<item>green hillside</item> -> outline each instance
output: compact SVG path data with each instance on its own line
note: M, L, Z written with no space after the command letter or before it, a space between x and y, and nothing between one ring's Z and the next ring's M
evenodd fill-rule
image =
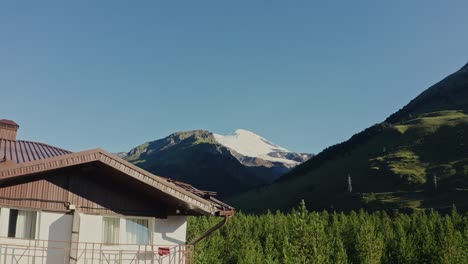
M345 142L328 148L313 158L297 167L274 184L251 191L231 199L231 203L246 211L261 211L267 209L286 209L298 203L301 199L305 199L310 206L316 209L335 208L347 210L363 207L371 209L440 208L450 207L454 204L459 208L467 208L468 204L468 116L468 63L460 70L428 89L403 108L391 116L384 122L373 126L355 135ZM352 180L353 193L347 193L347 182L348 174Z

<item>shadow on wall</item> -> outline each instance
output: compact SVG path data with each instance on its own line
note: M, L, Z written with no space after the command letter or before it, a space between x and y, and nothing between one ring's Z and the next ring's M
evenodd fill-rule
M49 241L47 245L46 264L68 263L69 256L70 252L71 230L71 222L70 215L62 215L57 219L49 225L48 239Z
M162 241L166 242L161 244L167 244L167 242L181 245L183 245L187 242L185 240L181 240L181 238L185 239L185 234L186 230L182 226L186 224L186 217L169 217L169 218L162 220L157 221L155 227L155 232L161 234Z

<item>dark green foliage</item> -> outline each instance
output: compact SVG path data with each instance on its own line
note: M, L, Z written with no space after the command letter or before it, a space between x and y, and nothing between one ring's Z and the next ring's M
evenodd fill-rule
M334 263L406 263L468 263L468 214L460 214L455 211L445 216L435 212L428 213L418 212L411 214L397 214L390 216L384 212L369 213L364 211L348 213L309 212L302 201L300 206L287 214L277 212L273 214L269 212L263 215L247 215L239 212L226 226L198 244L195 249L196 263L272 263ZM190 217L188 227L188 241L221 220L211 217Z
M324 162L332 161L336 159L350 155L352 150L363 144L367 142L387 128L391 127L391 124L387 123L382 123L371 126L363 131L352 136L349 140L342 143L337 144L327 148L309 160L297 166L289 173L281 177L278 181L282 181L302 175L313 169L320 167Z

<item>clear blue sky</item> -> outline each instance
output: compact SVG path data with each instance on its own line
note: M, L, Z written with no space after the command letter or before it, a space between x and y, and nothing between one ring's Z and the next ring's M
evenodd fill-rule
M75 151L101 147L113 152L127 150L146 141L157 139L176 131L202 129L224 134L239 128L251 130L291 150L316 153L328 146L346 140L355 133L384 119L432 84L463 66L468 60L468 1L218 1L90 1L41 1L1 1L0 6L0 76L1 118L13 119L21 125L19 138L44 142Z

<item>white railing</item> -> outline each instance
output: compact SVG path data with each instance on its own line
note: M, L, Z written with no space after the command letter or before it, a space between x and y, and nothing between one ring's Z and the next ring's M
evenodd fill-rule
M31 240L4 238L0 238L0 264L106 264L193 264L194 250L193 246L187 245L130 245L124 244L112 245L108 245L100 243L89 243L85 242L73 243L61 241Z

